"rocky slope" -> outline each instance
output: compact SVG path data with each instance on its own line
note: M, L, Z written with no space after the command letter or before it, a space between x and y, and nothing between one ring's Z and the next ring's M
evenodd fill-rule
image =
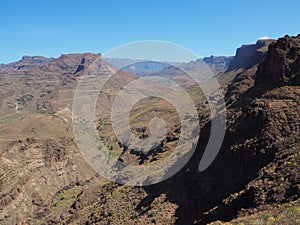
M156 185L144 188L132 188L110 184L100 191L101 200L89 200L88 194L84 195L76 201L76 207L78 214L74 217L64 213L64 218L71 223L102 224L122 224L124 220L128 224L206 224L217 220L229 221L235 218L239 213L244 215L262 212L268 207L280 209L280 205L299 199L300 172L299 139L300 110L299 106L300 88L297 84L298 73L291 76L294 82L287 83L283 82L274 85L266 80L260 81L261 71L255 67L251 76L254 80L246 91L241 91L235 99L230 100L228 107L228 123L225 139L220 153L215 161L206 171L199 173L198 166L210 129L210 123L205 124L201 132L201 138L195 154L189 163L177 174L170 179ZM270 60L269 56L275 47L280 53L282 49L281 39L269 48L266 64ZM283 41L299 43L299 37L285 37ZM275 81L280 73L276 70L272 75ZM286 65L294 62L287 60ZM300 202L295 202L297 208ZM92 204L92 209L86 209ZM236 84L234 88L240 88ZM273 64L271 68L265 70L272 70ZM246 78L247 74L242 74ZM227 95L228 100L231 95Z
M1 118L0 139L0 149L1 153L0 162L0 224L36 224L40 219L53 212L50 206L57 195L64 190L75 187L80 188L93 180L98 179L96 175L89 167L82 158L76 147L71 131L68 126L64 123L60 119L45 115L31 115L15 115L14 118Z
M97 54L70 54L66 55L63 55L56 59L52 58L46 58L37 56L31 57L25 56L20 61L0 66L0 87L1 85L0 94L0 115L4 115L17 112L19 107L23 108L33 102L34 106L30 105L32 110L38 109L36 110L50 111L52 110L49 104L49 100L59 92L59 89L70 87L75 87L77 78L73 75L80 75L82 69L90 64L94 60L101 56ZM26 96L31 96L31 99L26 99Z
M220 153L216 160L206 172L198 173L198 166L210 129L209 123L203 125L202 135L196 152L192 160L177 175L162 183L144 188L132 188L109 183L103 186L99 184L84 190L80 196L76 197L67 205L63 200L55 199L58 203L64 205L64 209L45 218L46 224L55 224L62 221L67 224L126 224L153 224L205 224L218 220L229 221L239 214L244 216L259 212L263 213L269 206L280 212L281 204L299 199L299 86L296 79L298 75L291 76L294 82L271 84L267 79L260 80L264 74L254 66L251 74L242 72L232 85L232 90L242 88L237 84L250 76L253 82L248 83L247 91L243 89L235 92L236 98L231 98L231 93L226 94L229 102L228 111L229 120L225 140ZM299 44L298 38L285 37L285 42L289 39ZM280 40L273 47L281 52ZM272 75L274 80L279 74L277 70ZM67 197L72 189L62 194ZM297 207L299 203L295 202L292 207ZM268 55L273 53L271 46ZM271 59L268 57L265 64ZM263 63L258 68L262 67Z
M232 190L236 189L213 208L206 212L202 223L219 219L228 221L243 209L245 213L253 213L259 211L266 205L270 204L274 207L286 202L290 202L299 198L300 190L300 169L299 138L300 110L299 106L300 88L298 83L300 67L295 67L300 56L299 51L300 35L292 37L287 36L270 45L265 61L260 64L256 72L256 67L252 68L252 73L244 73L232 83L232 89L241 89L234 93L238 93L234 101L228 93L227 96L231 103L228 107L229 117L227 136L223 145L224 149L219 156L219 166L224 162L229 171L223 172L216 172L229 181L237 180L245 182L243 186L236 185ZM255 82L249 82L246 91L238 83L250 77ZM281 64L276 63L277 58L281 59ZM227 156L231 163L226 162ZM283 79L288 73L287 78Z
M86 53L88 54L73 54L63 55L56 59L49 59L41 57L24 57L18 62L0 66L0 81L1 90L0 107L0 193L0 224L39 224L44 217L55 213L60 206L53 209L56 197L66 190L74 189L72 197L80 194L82 188L94 182L99 183L104 182L86 163L80 154L75 142L70 124L71 118L71 107L78 78L94 60L99 59L100 55ZM133 78L132 74L119 74L119 81ZM106 68L103 61L102 68L103 73Z
M0 175L0 224L7 224L185 224L208 224L217 221L230 221L234 224L245 222L247 219L267 224L277 219L287 222L286 217L295 216L296 223L299 215L300 173L300 110L299 57L300 35L296 37L286 36L270 45L259 43L247 49L239 50L230 69L239 67L239 72L233 73L229 71L221 76L235 76L232 82L228 82L226 97L228 120L224 142L218 156L211 166L204 172L198 172L198 166L210 133L210 123L208 119L208 105L204 102L198 106L202 117L200 138L194 155L185 167L174 176L167 180L158 184L146 187L129 187L102 180L84 163L74 142L66 111L72 98L76 80L85 69L91 55L83 55L61 56L58 60L52 59L46 63L37 63L36 67L2 70L1 84L6 94L1 106L1 111L10 99L15 102L16 91L12 87L12 82L21 85L24 78L29 84L19 101L24 107L10 116L9 111L4 111L6 116L0 117L0 138L1 142ZM28 80L35 71L42 72L36 74L51 81L57 82L48 94L41 81ZM36 107L36 103L43 104L54 112L54 115L29 111L31 103ZM46 94L39 102L31 102L30 95L22 96L28 92L34 97L41 93ZM112 91L107 90L104 101L111 102ZM127 74L123 74L125 84L135 78ZM176 139L178 133L173 133L172 138ZM293 208L293 214L289 214L289 208ZM198 90L191 94L199 95Z

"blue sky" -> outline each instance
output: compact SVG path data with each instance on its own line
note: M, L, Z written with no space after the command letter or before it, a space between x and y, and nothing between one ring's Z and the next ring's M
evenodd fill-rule
M149 40L161 40L173 42L186 47L202 57L212 55L233 55L237 47L243 44L255 42L259 37L266 36L277 38L286 34L295 35L300 32L300 1L294 0L269 1L217 0L213 1L197 0L139 0L81 1L71 0L52 1L30 0L24 1L2 0L0 6L0 63L6 63L17 60L24 55L41 55L49 57L58 57L61 53L90 52L99 52L103 53L115 47L132 41Z

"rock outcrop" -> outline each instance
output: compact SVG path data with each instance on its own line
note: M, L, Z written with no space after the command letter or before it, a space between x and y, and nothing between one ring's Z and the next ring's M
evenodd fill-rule
M259 40L255 43L257 44L244 45L237 49L236 54L234 57L231 61L227 70L227 72L230 71L242 68L245 69L251 68L254 65L261 62L265 59L265 54L267 51L270 44L276 40Z
M270 45L269 50L267 56L267 60L261 64L258 69L257 76L257 83L265 82L274 85L290 85L288 84L296 85L300 85L300 35L296 36L298 37L293 37L287 36L280 38L277 42Z
M47 68L45 69L57 71L58 70L61 72L69 72L75 74L76 74L81 71L88 67L91 63L101 56L101 54L83 53L85 54L64 54L62 55L58 58L54 60L49 64L44 66Z

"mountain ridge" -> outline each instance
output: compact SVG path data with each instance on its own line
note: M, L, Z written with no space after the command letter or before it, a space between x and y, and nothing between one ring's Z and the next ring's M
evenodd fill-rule
M216 159L206 171L198 172L198 166L211 131L211 124L208 102L203 99L196 105L199 113L201 132L195 153L189 162L174 176L160 183L145 187L130 187L104 180L94 173L84 161L74 141L70 120L71 116L70 109L77 82L93 60L100 58L103 72L107 69L101 55L64 55L45 64L46 58L24 58L26 66L20 68L10 65L9 69L0 68L1 75L0 106L1 111L0 142L1 150L0 167L0 223L7 224L57 224L123 224L125 220L127 224L175 224L179 225L194 224L204 225L214 222L218 224L225 222L236 224L240 221L244 222L258 214L271 213L267 216L253 221L267 224L267 219L280 220L275 212L288 205L299 208L300 184L299 126L300 122L300 80L300 34L296 37L286 36L268 45L254 44L244 57L233 59L234 70L220 73L216 78L220 80L226 78L228 82L220 85L224 88L227 110L227 127L223 144ZM124 149L120 158L125 161L131 157L140 160L142 164L161 160L162 154L167 154L178 138L180 129L175 126L169 132L164 142L169 149L160 146L148 155ZM120 81L125 85L136 78L120 71L118 85L114 82L104 90L99 101L108 107L119 89ZM133 111L134 120L140 115L158 115L158 109L152 110L154 105L158 102L162 112L168 109L165 103L150 98L151 108L136 107ZM98 118L99 132L107 132L105 141L110 144L109 149L113 150L119 144L107 130L108 118ZM142 138L149 136L148 127L135 127L134 134ZM201 95L199 90L189 89L190 93L197 97ZM300 214L295 211L296 220ZM220 59L222 67L225 60ZM196 62L191 62L192 69ZM37 66L33 66L35 59Z
M236 50L236 54L231 61L226 72L227 72L241 68L246 68L244 69L250 68L254 65L263 61L269 45L275 41L276 40L270 39L268 40L258 40L255 44L251 44L243 45Z

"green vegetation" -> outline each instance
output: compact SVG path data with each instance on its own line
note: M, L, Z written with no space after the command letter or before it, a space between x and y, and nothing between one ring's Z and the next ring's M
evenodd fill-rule
M72 204L76 199L77 195L81 192L79 189L74 189L72 190L68 190L57 195L57 196L54 202L52 210L54 212Z
M22 110L24 107L28 105L31 100L32 102L33 96L33 95L27 93L27 94L20 96L16 99L18 108L18 110Z
M99 131L101 131L101 130L104 126L108 124L108 117L104 117L106 118L101 118L98 120L96 129Z

